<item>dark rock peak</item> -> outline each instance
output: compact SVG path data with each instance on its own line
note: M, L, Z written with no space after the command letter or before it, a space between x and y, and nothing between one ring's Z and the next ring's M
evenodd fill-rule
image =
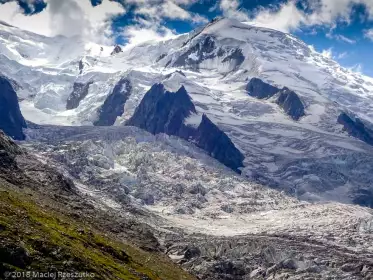
M293 91L285 87L280 91L280 92L279 96L276 102L285 112L287 114L294 120L298 121L301 117L305 116L305 108L299 96Z
M124 111L124 106L131 94L132 90L132 86L130 81L126 78L122 78L115 86L112 92L106 99L104 103L99 110L98 115L98 120L93 124L96 126L109 126L113 125L118 117L123 115Z
M220 130L217 126L210 121L206 115L203 115L201 123L197 129L184 124L185 119L193 113L197 113L195 107L191 99L183 85L177 92L172 92L166 91L165 87L161 84L155 84L146 94L132 117L125 125L135 126L145 130L153 134L164 133L176 136L192 142L197 146L203 149L210 155L235 171L239 173L239 168L243 166L243 156L234 145L226 134Z
M244 157L241 152L237 149L229 137L222 131L204 114L201 122L194 137L196 145L201 148L208 152L211 156L230 168L239 173L239 168L244 166L243 163Z
M338 120L337 120L339 124L342 124L344 128L351 136L361 140L370 145L373 145L373 130L372 130L365 125L359 118L354 118L350 117L347 113L343 112L339 115Z
M261 79L255 77L251 79L246 88L247 91L250 96L255 97L260 99L264 99L269 98L273 96L280 91L280 89L262 81Z
M118 45L117 44L114 48L114 49L111 54L112 55L119 54L117 53L123 52L122 48Z
M192 113L196 112L194 105L184 86L183 86L176 92L170 92L166 90L163 84L155 84L146 94L142 101L136 110L132 118L128 121L128 125L136 126L146 130L153 134L163 133L180 136L180 134L186 133L187 127L183 123L184 119Z
M91 81L85 84L83 83L77 83L79 82L74 83L73 88L73 90L67 100L66 109L69 110L77 108L82 100L88 95L90 86L93 82Z
M0 75L0 129L4 131L8 135L16 140L24 140L25 136L22 129L26 127L26 123L21 113L16 92L12 85L12 82L6 78Z

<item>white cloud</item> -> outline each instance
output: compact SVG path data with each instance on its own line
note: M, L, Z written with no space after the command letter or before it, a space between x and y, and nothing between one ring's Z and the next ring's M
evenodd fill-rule
M135 11L135 15L143 15L151 19L155 20L160 21L165 18L168 19L173 19L186 20L200 23L206 22L206 18L200 15L192 13L184 8L196 2L198 0L127 0L126 3L129 4L136 4L137 7Z
M49 15L50 31L53 35L63 35L68 37L77 36L81 36L84 34L85 28L89 23L88 19L84 12L82 8L76 1L72 0L49 0L46 12Z
M343 41L350 44L356 44L357 41L353 39L347 37L340 34L336 34L338 35L335 35L335 38L338 40Z
M182 8L172 1L166 1L160 6L162 6L163 16L167 18L174 19L178 19L187 20L192 18L192 15L187 11Z
M334 57L333 56L332 48L328 48L330 49L323 50L321 53L323 56L330 59Z
M163 25L163 20L166 19L181 20L199 24L209 22L206 18L198 14L191 13L191 12L184 8L194 3L199 0L127 0L127 3L136 4L136 8L134 12L135 15L141 15L145 16L145 20L143 17L135 17L136 24L125 27L122 34L127 38L130 47L150 40L164 40L175 36L175 32L171 30Z
M333 26L338 22L350 23L351 17L354 11L353 8L354 4L364 5L366 8L368 18L373 19L373 0L293 0L288 0L287 2L281 5L276 8L260 9L255 13L251 20L258 25L288 32L295 30L303 26ZM309 8L312 12L307 14L300 10L296 4L301 3ZM339 38L342 40L347 38Z
M235 18L242 21L248 21L249 19L247 12L244 11L239 9L241 2L238 0L220 0L220 4L219 6L224 16L228 17Z
M336 40L344 42L350 44L356 44L357 41L353 39L352 39L340 34L335 34L333 33L334 29L334 26L330 31L330 32L326 34L326 37L332 39L336 39Z
M95 7L92 6L89 0L47 0L47 8L41 12L32 16L24 15L16 2L9 2L4 4L0 4L0 17L2 21L28 31L47 36L63 35L66 36L79 36L85 39L103 43L108 42L111 32L109 19L115 15L121 14L125 12L123 6L115 2L107 0L103 0L102 4Z
M348 53L347 52L343 52L339 54L335 57L338 59L343 59L347 57L348 57Z
M0 4L0 18L2 21L20 28L29 31L48 36L51 35L51 29L48 23L49 19L48 13L44 11L38 14L31 16L24 16L23 12L19 6L16 2L8 2L4 4Z
M369 39L373 41L373 29L368 29L366 30L365 30L364 34L365 38Z
M125 29L124 34L128 39L128 46L131 47L135 45L137 45L147 41L155 41L166 40L171 38L175 36L175 35L171 30L167 29L159 30L155 28L148 27L130 26L129 27Z
M333 50L333 48L329 48L322 51L321 54L325 57L330 59L337 60L343 59L347 57L348 57L349 54L346 52L339 53L335 53Z
M289 2L281 5L279 9L259 9L255 17L251 22L255 24L263 27L270 28L285 32L289 32L298 28L300 24L306 21L306 15L301 11L297 7L295 1L289 1Z
M359 64L354 65L354 66L349 68L349 70L353 71L351 72L362 73L363 71L363 65L359 63Z

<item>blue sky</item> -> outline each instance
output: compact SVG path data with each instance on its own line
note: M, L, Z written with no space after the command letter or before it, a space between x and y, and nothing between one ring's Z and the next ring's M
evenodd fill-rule
M96 17L100 13L106 17L99 16L94 23L104 20L106 24L101 24L99 28L95 28L96 32L102 30L118 43L136 42L143 39L166 36L173 34L188 32L199 26L203 25L216 16L222 16L233 17L243 21L248 21L258 25L292 33L310 45L314 46L316 50L332 57L342 65L373 77L373 58L371 54L373 45L373 0L216 0L113 0L20 0L16 1L0 0L0 3L11 2L18 3L20 12L30 18L36 18L48 10L48 5L53 5L66 15L61 17L70 21L75 20L74 25L86 24L76 21L79 14L71 9L81 9L80 13L90 13ZM66 22L61 22L53 26L66 25ZM6 5L0 5L0 17L2 9ZM90 9L86 4L91 1ZM80 6L75 5L73 1L78 2ZM75 18L68 16L75 13ZM63 31L69 33L66 27Z

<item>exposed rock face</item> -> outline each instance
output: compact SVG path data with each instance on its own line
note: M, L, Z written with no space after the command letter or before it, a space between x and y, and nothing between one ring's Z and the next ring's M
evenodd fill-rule
M285 87L281 91L280 89L262 81L261 79L257 78L252 78L248 84L246 90L250 96L260 99L265 99L270 98L279 93L276 103L284 110L284 112L288 115L294 120L298 121L302 117L305 115L305 109L303 104L299 96L293 91Z
M190 68L195 70L199 70L199 65L204 61L209 59L220 58L222 63L231 62L234 67L235 68L241 65L245 59L241 49L237 48L224 48L226 49L216 47L215 40L212 36L207 36L203 41L199 42L182 54L177 59L173 64L174 67L183 67Z
M24 140L25 136L22 129L26 127L26 123L21 113L19 106L17 95L10 81L4 77L0 75L0 129L4 131L8 135L17 140Z
M183 86L176 92L167 92L162 84L156 84L148 91L132 117L125 125L135 126L148 131L153 134L163 133L180 137L186 140L192 141L195 145L201 148L207 152L213 157L228 167L239 173L239 167L243 167L243 161L244 157L234 145L227 135L223 132L204 115L200 124L197 129L184 124L184 120L193 113L197 113L192 101L187 92Z
M343 125L345 130L352 136L361 140L365 142L370 145L373 145L373 132L371 129L367 128L365 124L358 118L353 119L345 113L344 112L339 115L338 119L338 123Z
M228 136L223 132L203 114L202 121L197 130L195 137L195 139L197 146L205 150L213 157L224 164L237 172L239 171L238 168L243 166L244 157L238 149L234 145Z
M183 120L191 114L196 112L194 105L191 100L184 87L182 87L175 93L166 91L162 84L155 84L147 93L135 112L133 117L128 121L127 125L136 126L153 134L164 133L171 135L181 136L185 139L189 133L187 132L188 128L183 124Z
M4 167L5 168L9 168L14 169L16 168L16 164L15 159L16 155L21 153L21 149L12 141L0 130L0 171L2 171Z
M98 120L94 122L94 126L110 126L114 124L116 120L119 116L123 115L124 111L124 105L127 101L132 91L132 86L130 81L126 78L122 78L115 86L112 92L106 99L104 103L99 110L98 115Z
M84 69L84 64L82 60L80 60L79 63L79 72L81 75Z
M111 54L112 55L119 54L117 53L123 52L122 48L118 45L117 44Z
M130 81L126 78L122 78L115 86L112 92L106 99L104 103L99 110L98 116L99 114L98 120L93 124L96 126L109 126L114 124L116 120L119 116L123 115L124 111L124 104L127 102L128 98L131 94L132 90L132 86Z
M297 94L289 89L285 87L281 90L281 91L279 96L276 102L285 112L287 114L294 120L298 121L299 119L305 115L305 109L303 104L301 100Z
M132 86L130 81L126 78L122 78L115 86L112 92L106 99L102 106L99 110L99 115L98 120L93 124L96 126L110 126L114 124L118 116L123 115L124 111L124 106L130 95L132 91Z
M280 91L280 89L262 81L261 79L257 78L252 78L248 84L246 88L247 91L250 96L260 99L264 99L269 98L273 96Z
M89 88L92 83L93 82L90 82L85 84L81 83L74 83L73 90L67 100L66 109L69 110L77 108L82 100L87 96L89 92Z

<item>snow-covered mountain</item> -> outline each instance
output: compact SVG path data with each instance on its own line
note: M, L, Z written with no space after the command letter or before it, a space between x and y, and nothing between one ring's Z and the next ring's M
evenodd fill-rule
M134 47L101 46L63 37L47 38L0 23L0 102L8 102L0 113L12 122L0 120L0 128L19 141L24 135L12 135L13 131L21 132L27 119L27 127L23 131L27 140L20 142L22 149L1 134L0 163L15 178L31 176L48 184L50 176L43 166L49 166L52 177L65 178L73 192L80 195L82 199L71 211L87 207L86 200L94 203L87 213L93 213L96 208L113 215L148 224L149 229L131 229L154 239L168 256L199 279L371 279L373 275L373 209L348 203L372 207L373 141L371 106L373 79L346 70L291 35L226 19L217 19L202 28L166 41L145 43ZM9 162L19 165L24 173L14 174ZM133 225L121 225L113 230L119 235ZM71 197L65 195L61 202L70 201ZM10 122L12 131L5 131ZM55 194L47 187L51 197Z
M373 122L372 101L373 79L345 69L332 60L318 53L311 47L291 35L268 29L256 27L230 19L217 19L202 28L166 41L145 43L131 48L123 48L123 52L113 52L114 48L81 42L74 39L61 37L49 38L30 33L0 23L0 72L19 85L18 95L22 112L26 120L39 124L70 125L142 125L130 121L143 99L154 85L162 84L167 92L176 93L183 87L190 98L195 110L178 117L177 124L199 131L204 117L225 136L232 142L236 154L233 167L239 168L248 179L274 188L282 189L300 198L310 200L335 200L369 206L373 206L372 171L372 131L369 124ZM231 153L217 155L209 139L200 139L195 132L188 130L187 134L171 133L195 143L210 155L226 164L231 157ZM161 127L154 131L166 133L165 125L176 115L161 110L152 117ZM166 110L179 110L180 102L176 102ZM141 127L146 129L155 125Z

